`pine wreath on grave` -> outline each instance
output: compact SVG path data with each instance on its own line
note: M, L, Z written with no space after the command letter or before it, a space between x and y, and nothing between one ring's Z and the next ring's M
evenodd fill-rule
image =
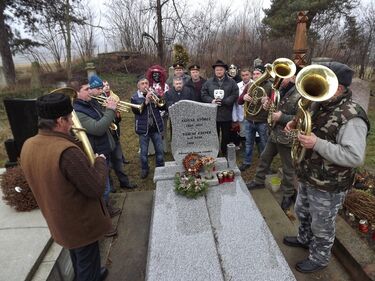
M6 204L14 208L18 211L29 211L38 208L36 201L32 192L24 176L24 174L20 166L17 166L12 168L8 168L5 172L1 177L1 187L3 194L3 200L6 201Z

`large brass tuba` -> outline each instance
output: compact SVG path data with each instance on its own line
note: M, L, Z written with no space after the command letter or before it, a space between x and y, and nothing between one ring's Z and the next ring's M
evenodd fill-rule
M274 79L273 85L272 87L274 95L269 109L267 121L270 127L273 127L274 123L272 117L272 115L277 109L278 104L280 100L279 88L282 80L283 79L292 77L295 73L296 71L296 67L293 61L287 58L279 58L274 61L272 65L272 72L271 74Z
M327 67L320 65L311 65L302 69L298 74L296 78L296 88L300 94L302 96L298 102L298 111L295 118L297 122L291 150L291 156L295 164L299 164L303 160L306 151L304 147L302 147L298 140L297 136L298 132L310 136L312 127L311 114L308 110L308 108L312 102L321 102L330 99L336 93L338 86L338 81L336 76L332 70Z
M258 115L262 108L262 104L261 102L262 98L266 96L266 94L264 88L260 87L260 84L267 80L271 77L272 68L271 64L266 64L265 67L266 71L257 79L251 84L247 91L246 95L248 95L252 98L252 102L245 101L244 104L244 117Z
M93 165L95 160L95 157L94 152L88 138L86 134L86 131L82 126L75 111L73 110L71 114L72 114L72 121L73 123L72 130L77 139L82 143L83 149L88 158L91 165ZM68 87L62 87L64 88L59 88L54 90L49 93L51 94L58 93L62 93L70 97L71 101L73 102L77 95L77 93L75 89Z
M247 92L252 98L251 102L244 102L244 114L246 118L248 115L253 116L258 115L262 108L261 99L266 96L265 90L259 85L271 77L275 78L272 89L277 90L283 78L287 78L293 76L296 70L295 64L290 59L284 58L280 58L275 60L272 64L266 64L265 67L266 71L256 80L252 83ZM277 94L277 99L276 103L278 102L279 96Z

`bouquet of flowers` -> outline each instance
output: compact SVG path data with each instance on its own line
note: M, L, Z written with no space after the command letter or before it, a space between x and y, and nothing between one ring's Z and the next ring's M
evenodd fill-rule
M201 161L204 169L206 173L205 177L206 179L210 179L214 178L213 171L214 173L215 167L215 160L213 157L209 156L205 156L201 158Z
M179 194L183 195L189 198L196 198L196 197L204 195L206 193L208 186L207 182L199 178L197 178L191 175L189 175L183 174L181 177L180 173L176 173L175 178L175 191Z

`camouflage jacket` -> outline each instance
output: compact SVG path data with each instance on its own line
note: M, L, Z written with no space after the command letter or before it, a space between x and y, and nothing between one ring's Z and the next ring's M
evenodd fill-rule
M351 100L351 93L349 89L345 94L333 102L327 103L314 104L312 108L314 113L312 116L312 122L313 126L312 131L318 138L324 139L329 142L336 144L336 138L341 127L352 118L358 117L364 120L369 129L370 124L366 114L362 108ZM331 192L340 192L346 190L352 185L354 178L354 168L341 166L331 162L324 158L314 150L308 150L303 161L297 169L297 174L302 181L308 182L319 189Z
M284 144L291 147L292 139L284 130L287 123L292 120L298 109L298 101L301 97L297 90L295 86L293 86L282 96L276 111L281 111L282 113L281 117L276 123L272 129L270 135L271 141L276 143Z

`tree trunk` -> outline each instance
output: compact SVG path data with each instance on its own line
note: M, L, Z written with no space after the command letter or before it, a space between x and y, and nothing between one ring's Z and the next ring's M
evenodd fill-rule
M67 34L66 38L66 42L67 62L66 67L68 81L69 80L72 78L71 65L71 32L70 19L70 15L69 11L70 5L69 0L66 0L65 13L66 32Z
M16 79L15 68L13 60L9 42L10 37L5 23L5 19L4 14L5 6L4 1L0 1L0 39L1 37L0 44L0 51L5 78L8 86L11 86L15 84Z
M370 30L370 33L368 37L366 42L365 43L364 47L362 50L362 54L360 64L359 78L362 79L364 79L365 70L367 57L368 57L368 53L369 49L372 39L372 30Z
M163 65L164 63L164 45L163 38L162 19L162 11L161 0L157 0L156 7L157 19L157 23L158 39L157 48L160 65Z

